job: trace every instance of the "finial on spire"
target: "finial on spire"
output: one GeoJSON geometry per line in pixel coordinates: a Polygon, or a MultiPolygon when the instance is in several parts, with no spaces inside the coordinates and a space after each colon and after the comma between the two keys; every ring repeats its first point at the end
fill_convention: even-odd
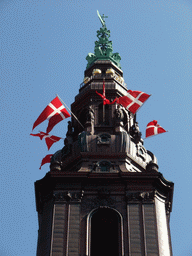
{"type": "Polygon", "coordinates": [[[97,9],[97,14],[100,20],[103,27],[106,27],[105,22],[105,20],[104,19],[109,17],[107,16],[106,16],[103,14],[102,16],[100,15],[98,10],[97,9]]]}
{"type": "Polygon", "coordinates": [[[91,66],[96,60],[111,60],[116,65],[120,68],[121,68],[120,63],[121,58],[119,54],[120,53],[113,53],[112,42],[113,41],[109,41],[110,34],[110,30],[107,29],[104,18],[109,18],[103,14],[101,17],[97,9],[97,14],[101,22],[102,26],[97,32],[98,41],[95,41],[95,44],[94,53],[88,53],[86,60],[88,61],[87,68],[91,66]]]}

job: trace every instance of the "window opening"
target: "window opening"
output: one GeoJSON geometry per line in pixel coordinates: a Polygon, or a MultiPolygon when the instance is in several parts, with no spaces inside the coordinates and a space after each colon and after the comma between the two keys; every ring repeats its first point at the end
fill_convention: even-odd
{"type": "Polygon", "coordinates": [[[118,256],[119,254],[119,221],[116,212],[110,209],[100,209],[94,213],[91,219],[91,256],[104,256],[108,255],[113,256],[118,256]]]}

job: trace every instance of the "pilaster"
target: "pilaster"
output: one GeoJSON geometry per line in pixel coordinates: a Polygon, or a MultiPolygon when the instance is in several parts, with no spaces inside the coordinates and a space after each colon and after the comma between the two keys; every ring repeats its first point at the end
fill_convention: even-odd
{"type": "Polygon", "coordinates": [[[152,192],[142,192],[126,192],[127,202],[127,210],[128,222],[127,220],[129,233],[128,235],[129,239],[129,256],[136,256],[140,255],[145,256],[149,255],[158,256],[159,254],[158,246],[157,227],[155,212],[154,193],[152,192]]]}
{"type": "Polygon", "coordinates": [[[55,191],[54,194],[54,202],[53,219],[52,232],[51,247],[51,251],[50,256],[74,256],[79,255],[80,227],[80,207],[81,199],[83,195],[83,191],[55,191]]]}

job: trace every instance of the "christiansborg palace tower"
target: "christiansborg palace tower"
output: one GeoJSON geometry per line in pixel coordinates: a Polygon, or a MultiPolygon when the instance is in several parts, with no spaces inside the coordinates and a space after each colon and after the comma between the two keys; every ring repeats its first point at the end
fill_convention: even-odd
{"type": "Polygon", "coordinates": [[[104,16],[98,15],[103,26],[97,32],[98,39],[95,43],[94,54],[90,52],[86,58],[88,62],[84,75],[84,81],[80,86],[79,93],[71,106],[71,110],[78,120],[72,116],[71,122],[68,122],[68,130],[66,135],[64,147],[52,156],[50,170],[43,179],[35,182],[36,202],[38,214],[39,226],[37,256],[153,256],[167,256],[172,255],[169,221],[172,206],[173,188],[173,183],[166,180],[158,170],[157,159],[153,153],[145,149],[136,120],[136,116],[126,109],[116,104],[103,105],[103,100],[96,92],[103,93],[103,81],[105,81],[106,98],[112,101],[117,98],[127,94],[127,88],[123,78],[123,72],[120,65],[120,55],[113,52],[112,43],[109,39],[111,33],[106,27],[104,16]]]}

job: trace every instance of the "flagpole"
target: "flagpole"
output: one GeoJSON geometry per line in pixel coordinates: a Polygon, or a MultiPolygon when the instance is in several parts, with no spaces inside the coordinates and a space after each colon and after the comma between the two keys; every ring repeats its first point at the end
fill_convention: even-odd
{"type": "Polygon", "coordinates": [[[68,107],[59,96],[57,93],[56,95],[66,107],[73,116],[82,127],[84,130],[84,127],[81,123],[77,118],[68,107]]]}

